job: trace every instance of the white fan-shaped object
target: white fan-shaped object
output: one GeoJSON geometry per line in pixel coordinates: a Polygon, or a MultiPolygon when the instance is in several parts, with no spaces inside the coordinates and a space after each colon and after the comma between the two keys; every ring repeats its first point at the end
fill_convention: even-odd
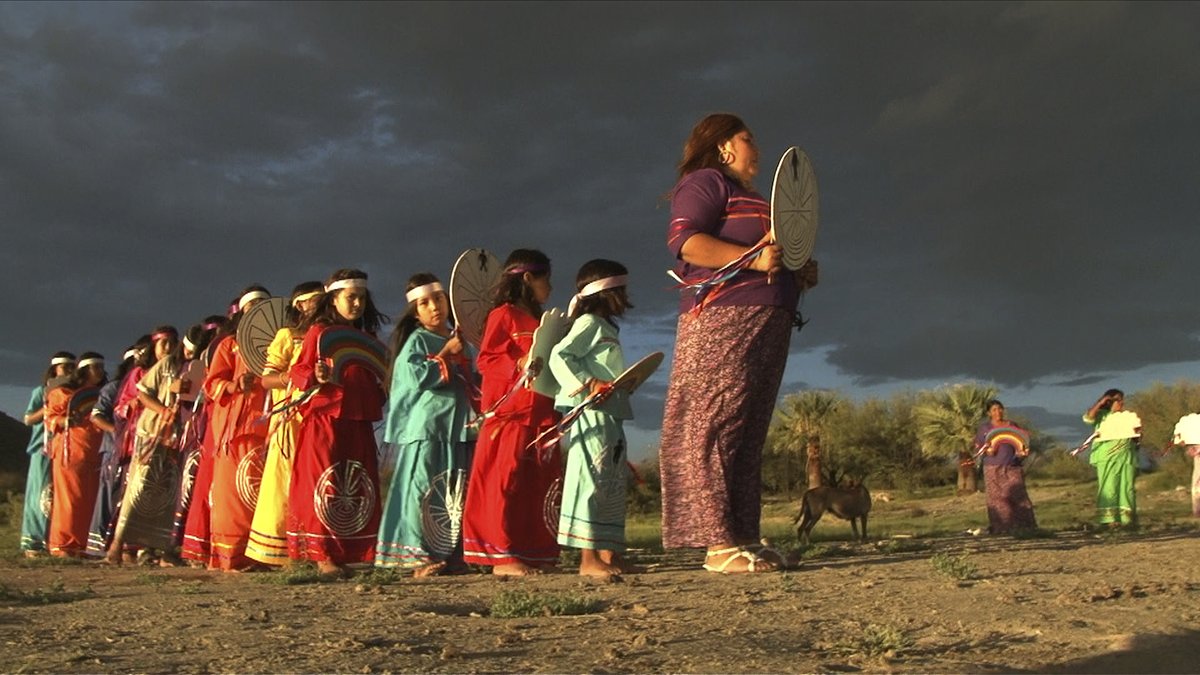
{"type": "Polygon", "coordinates": [[[819,222],[819,198],[817,181],[811,161],[803,149],[793,145],[783,155],[776,170],[771,197],[771,218],[772,238],[780,247],[784,266],[792,270],[798,270],[810,259],[814,248],[819,222]]]}
{"type": "Polygon", "coordinates": [[[1181,417],[1175,426],[1173,439],[1176,444],[1183,445],[1200,445],[1200,414],[1193,413],[1181,417]]]}
{"type": "Polygon", "coordinates": [[[473,248],[463,252],[457,260],[451,273],[449,299],[456,326],[463,340],[478,348],[487,316],[493,306],[491,290],[502,274],[502,262],[485,249],[473,248]]]}
{"type": "Polygon", "coordinates": [[[241,356],[251,373],[262,375],[267,362],[267,351],[277,332],[285,324],[288,301],[281,297],[272,297],[256,303],[246,310],[238,325],[236,340],[241,356]]]}
{"type": "Polygon", "coordinates": [[[549,356],[554,346],[565,337],[573,321],[557,308],[551,308],[543,313],[539,326],[534,333],[528,362],[534,369],[535,374],[532,380],[532,389],[542,395],[553,398],[558,392],[559,387],[548,367],[549,356]]]}
{"type": "Polygon", "coordinates": [[[1111,413],[1106,416],[1097,429],[1098,435],[1096,440],[1100,441],[1136,438],[1141,436],[1142,423],[1139,417],[1135,412],[1123,410],[1111,413]]]}

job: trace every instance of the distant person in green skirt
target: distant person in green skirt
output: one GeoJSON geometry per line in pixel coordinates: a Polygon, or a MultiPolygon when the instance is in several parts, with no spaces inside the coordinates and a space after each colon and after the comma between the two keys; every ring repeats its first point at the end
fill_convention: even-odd
{"type": "MultiPolygon", "coordinates": [[[[1137,468],[1138,447],[1136,438],[1092,441],[1089,462],[1096,469],[1098,478],[1097,509],[1098,522],[1109,527],[1131,526],[1136,524],[1136,499],[1134,482],[1137,468]]],[[[1083,416],[1083,422],[1094,425],[1097,431],[1108,414],[1124,411],[1124,393],[1118,389],[1109,389],[1093,404],[1083,416]]]]}

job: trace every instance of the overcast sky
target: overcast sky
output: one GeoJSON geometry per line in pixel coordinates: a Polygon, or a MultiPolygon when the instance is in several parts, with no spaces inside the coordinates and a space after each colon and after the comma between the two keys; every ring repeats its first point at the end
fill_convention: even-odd
{"type": "MultiPolygon", "coordinates": [[[[157,323],[188,325],[223,308],[244,285],[261,281],[277,294],[346,265],[367,269],[378,305],[390,314],[403,310],[403,285],[410,274],[427,270],[446,278],[460,250],[481,245],[502,257],[514,247],[541,247],[555,262],[553,305],[565,306],[576,269],[592,256],[618,259],[631,268],[633,302],[622,336],[629,360],[672,344],[674,323],[664,202],[687,131],[706,112],[735,111],[756,134],[763,157],[759,188],[766,193],[776,159],[790,144],[805,147],[815,164],[821,189],[821,225],[816,248],[823,279],[802,304],[810,323],[794,341],[784,388],[833,387],[858,397],[969,379],[998,384],[1008,405],[1068,434],[1072,419],[1110,385],[1133,391],[1153,381],[1200,377],[1200,324],[1195,267],[1200,248],[1200,5],[1185,3],[708,4],[619,4],[182,4],[0,4],[0,388],[0,409],[18,417],[53,350],[97,350],[112,358],[157,323]]],[[[634,438],[651,445],[660,423],[667,365],[640,397],[634,438]]]]}

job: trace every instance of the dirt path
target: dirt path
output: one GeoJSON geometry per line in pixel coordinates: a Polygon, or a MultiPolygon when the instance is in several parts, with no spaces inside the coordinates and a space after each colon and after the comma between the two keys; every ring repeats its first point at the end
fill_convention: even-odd
{"type": "Polygon", "coordinates": [[[335,671],[356,673],[416,671],[489,672],[530,671],[581,672],[670,671],[701,672],[1015,672],[1195,672],[1200,661],[1200,575],[1196,564],[1200,543],[1193,530],[1115,538],[1063,533],[1051,539],[950,538],[927,542],[904,540],[851,547],[852,556],[819,559],[785,575],[721,576],[695,571],[696,555],[642,556],[653,570],[618,583],[596,583],[569,574],[505,581],[482,575],[374,584],[368,579],[290,586],[267,583],[268,574],[222,575],[203,571],[7,563],[0,569],[7,596],[0,601],[0,670],[11,672],[163,672],[335,671]],[[488,615],[493,601],[501,593],[520,590],[599,602],[596,614],[500,619],[488,615]],[[951,573],[965,574],[974,565],[974,578],[958,580],[951,573]],[[930,560],[940,555],[943,573],[930,560]],[[68,601],[39,605],[39,599],[68,601]]]}

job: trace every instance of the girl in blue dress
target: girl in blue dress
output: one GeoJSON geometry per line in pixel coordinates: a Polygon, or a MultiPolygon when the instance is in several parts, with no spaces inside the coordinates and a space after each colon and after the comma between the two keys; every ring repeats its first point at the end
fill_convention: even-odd
{"type": "Polygon", "coordinates": [[[467,431],[474,375],[464,342],[449,326],[449,304],[446,292],[435,275],[424,273],[413,276],[407,286],[408,311],[399,321],[391,340],[390,392],[385,419],[384,439],[396,456],[396,465],[381,522],[375,560],[376,567],[412,568],[416,577],[465,571],[462,555],[462,516],[471,457],[467,431]]]}

